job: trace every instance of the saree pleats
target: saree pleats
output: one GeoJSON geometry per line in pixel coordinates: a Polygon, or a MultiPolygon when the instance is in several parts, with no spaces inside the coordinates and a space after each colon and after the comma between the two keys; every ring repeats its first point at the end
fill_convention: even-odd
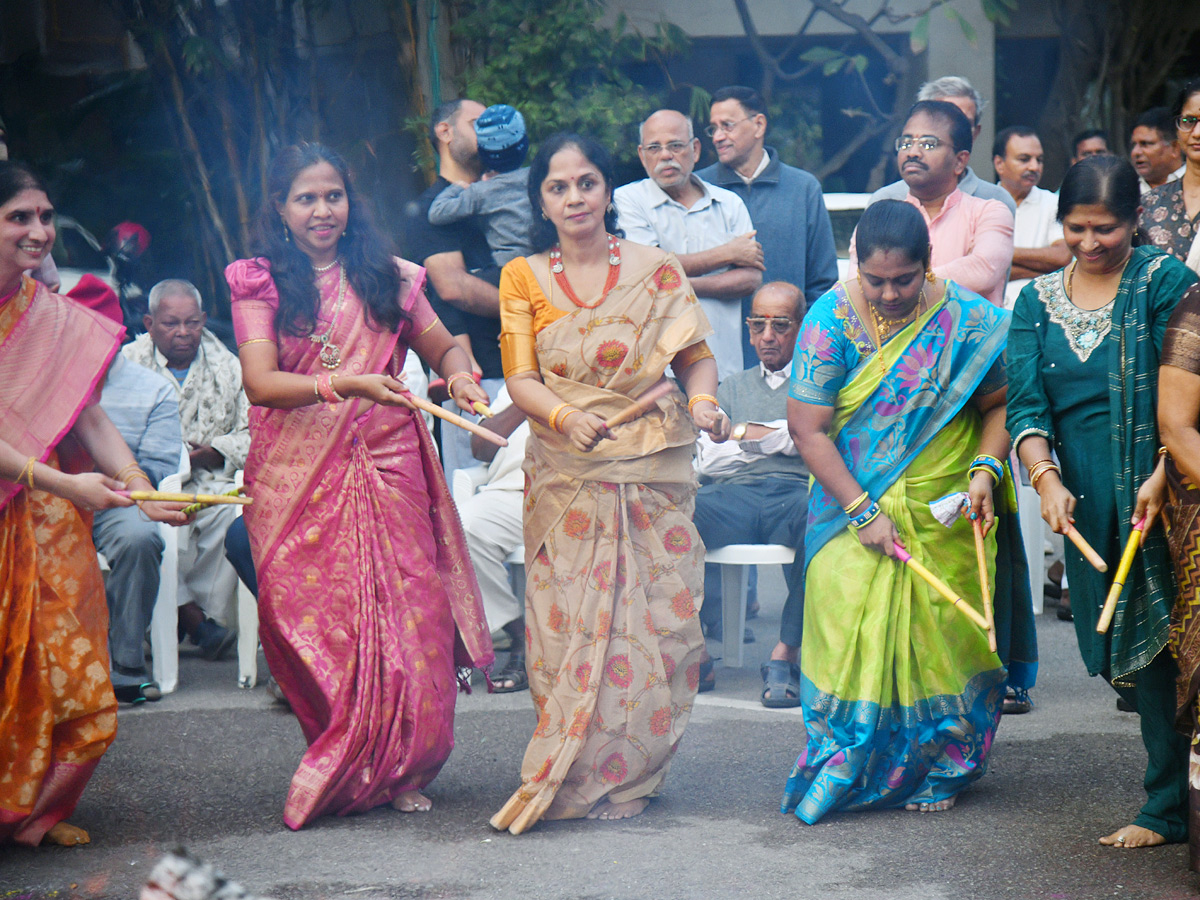
{"type": "MultiPolygon", "coordinates": [[[[0,706],[0,839],[36,846],[49,828],[71,816],[94,769],[116,736],[117,706],[108,675],[107,640],[108,616],[103,584],[88,523],[70,502],[40,491],[21,490],[0,511],[0,671],[3,696],[0,706]]],[[[47,464],[58,465],[53,453],[47,464]]]]}

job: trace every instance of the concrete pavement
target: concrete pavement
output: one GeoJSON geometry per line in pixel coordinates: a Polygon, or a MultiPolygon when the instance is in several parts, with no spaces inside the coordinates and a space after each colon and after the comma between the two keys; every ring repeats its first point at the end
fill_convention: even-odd
{"type": "Polygon", "coordinates": [[[1002,720],[988,775],[948,813],[922,814],[897,811],[837,815],[811,827],[778,812],[781,789],[803,740],[797,712],[764,710],[758,703],[758,664],[776,640],[782,596],[781,579],[763,577],[764,615],[751,623],[758,637],[744,670],[718,669],[717,691],[701,697],[662,796],[641,817],[621,822],[544,823],[520,838],[491,831],[486,822],[516,786],[521,755],[535,722],[528,694],[459,697],[456,750],[429,792],[436,806],[428,815],[404,815],[385,809],[345,819],[325,819],[297,834],[281,824],[282,800],[304,744],[297,723],[259,688],[246,692],[235,688],[236,664],[181,658],[181,690],[159,702],[120,712],[120,731],[72,819],[94,836],[88,848],[0,849],[0,898],[133,898],[162,851],[182,844],[255,893],[280,898],[413,898],[577,900],[692,900],[696,898],[855,898],[859,900],[1006,898],[1161,900],[1196,896],[1198,881],[1188,871],[1184,846],[1125,852],[1101,847],[1095,839],[1132,819],[1144,798],[1140,785],[1145,761],[1135,715],[1116,712],[1112,689],[1085,674],[1070,626],[1055,620],[1052,607],[1038,623],[1042,662],[1033,713],[1002,720]]]}

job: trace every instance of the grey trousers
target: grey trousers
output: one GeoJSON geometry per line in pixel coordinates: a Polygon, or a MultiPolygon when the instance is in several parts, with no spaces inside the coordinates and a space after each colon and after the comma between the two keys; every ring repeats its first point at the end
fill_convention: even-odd
{"type": "Polygon", "coordinates": [[[159,587],[163,543],[159,525],[140,517],[137,506],[98,511],[94,517],[93,537],[96,548],[108,560],[110,572],[105,586],[109,613],[109,648],[112,664],[137,669],[145,669],[144,638],[150,623],[159,587]]]}

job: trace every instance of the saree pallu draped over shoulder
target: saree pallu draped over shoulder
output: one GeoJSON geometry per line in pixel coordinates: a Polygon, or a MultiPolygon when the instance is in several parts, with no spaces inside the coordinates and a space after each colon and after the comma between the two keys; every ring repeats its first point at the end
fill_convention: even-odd
{"type": "MultiPolygon", "coordinates": [[[[296,713],[309,746],[292,781],[284,812],[285,824],[296,829],[322,814],[350,814],[390,802],[403,791],[421,789],[434,779],[452,749],[457,666],[486,666],[492,662],[491,643],[459,521],[424,421],[409,409],[351,401],[286,410],[253,407],[245,483],[254,504],[245,513],[259,580],[260,634],[269,665],[296,713]]],[[[423,295],[424,269],[398,259],[403,279],[401,302],[409,317],[395,334],[369,324],[351,287],[329,340],[341,349],[341,374],[400,373],[409,340],[436,321],[423,295]]],[[[317,342],[275,333],[273,322],[279,300],[265,262],[242,259],[228,268],[238,341],[271,340],[278,344],[279,370],[309,375],[322,371],[317,342]]],[[[332,323],[339,272],[317,282],[322,294],[318,330],[332,323]]]]}
{"type": "MultiPolygon", "coordinates": [[[[838,502],[817,482],[810,491],[810,518],[806,538],[806,606],[803,641],[801,695],[807,740],[787,782],[781,807],[811,824],[832,811],[880,808],[950,799],[983,774],[1002,705],[1007,670],[989,649],[986,635],[898,561],[861,546],[838,502]]],[[[948,530],[931,515],[929,502],[967,486],[967,470],[979,446],[983,420],[969,401],[987,378],[986,392],[1000,387],[1009,314],[950,283],[945,298],[882,348],[886,374],[881,374],[877,352],[864,352],[836,395],[831,436],[849,470],[895,524],[910,554],[954,587],[976,610],[982,610],[971,523],[961,518],[948,530]]],[[[847,339],[845,294],[836,288],[816,305],[797,345],[791,396],[808,403],[805,379],[847,339]]],[[[987,536],[988,575],[996,587],[997,533],[1007,542],[1006,531],[999,526],[987,536]]],[[[1016,516],[1009,477],[1006,491],[996,493],[998,523],[1016,516]]],[[[997,610],[1013,606],[1012,599],[997,592],[997,610]]],[[[1015,604],[1029,603],[1027,591],[1015,604]]]]}
{"type": "MultiPolygon", "coordinates": [[[[108,612],[91,533],[90,518],[64,499],[0,479],[0,729],[0,839],[36,846],[51,827],[71,816],[90,777],[116,734],[117,706],[109,678],[107,647],[108,612]]],[[[119,344],[123,328],[26,278],[16,294],[0,304],[0,437],[22,452],[58,469],[77,471],[87,462],[68,432],[91,401],[119,344]]]]}
{"type": "MultiPolygon", "coordinates": [[[[520,787],[490,823],[518,835],[542,819],[580,818],[603,800],[617,803],[653,796],[658,791],[687,724],[698,685],[703,642],[697,611],[703,599],[703,546],[692,522],[696,486],[692,460],[697,432],[677,387],[645,415],[614,429],[614,436],[586,454],[576,451],[563,436],[533,418],[525,465],[527,479],[525,509],[527,670],[539,722],[523,759],[520,787]]],[[[536,334],[536,354],[542,380],[564,401],[607,419],[662,378],[675,353],[701,343],[711,329],[675,258],[667,254],[641,273],[626,265],[619,283],[598,308],[571,310],[536,334]]],[[[522,258],[509,266],[528,266],[522,258]]]]}

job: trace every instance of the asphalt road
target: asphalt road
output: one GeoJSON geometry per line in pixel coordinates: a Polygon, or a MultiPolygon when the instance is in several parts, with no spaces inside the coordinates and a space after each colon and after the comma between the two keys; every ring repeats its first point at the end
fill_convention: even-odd
{"type": "Polygon", "coordinates": [[[758,637],[744,670],[719,669],[717,691],[701,697],[662,796],[639,818],[613,823],[585,822],[544,823],[519,838],[493,832],[486,821],[515,788],[521,755],[535,722],[527,694],[460,697],[456,750],[429,792],[436,806],[429,815],[405,815],[384,809],[345,819],[327,818],[296,834],[281,822],[282,800],[304,743],[294,718],[272,703],[264,689],[238,691],[235,664],[181,657],[181,689],[157,703],[121,711],[119,737],[99,768],[72,821],[90,831],[94,841],[86,848],[0,848],[0,899],[135,898],[150,868],[165,850],[183,845],[256,893],[277,898],[453,898],[457,900],[552,900],[740,898],[922,898],[1006,898],[1162,900],[1200,895],[1183,846],[1125,852],[1101,847],[1095,839],[1130,820],[1142,803],[1144,758],[1136,716],[1116,711],[1112,690],[1083,671],[1071,627],[1046,614],[1038,624],[1042,660],[1033,713],[1003,720],[986,776],[947,813],[874,812],[833,816],[812,827],[779,812],[780,791],[803,741],[801,719],[793,711],[768,711],[758,705],[758,665],[776,638],[782,591],[779,578],[763,578],[764,615],[751,623],[758,637]]]}

